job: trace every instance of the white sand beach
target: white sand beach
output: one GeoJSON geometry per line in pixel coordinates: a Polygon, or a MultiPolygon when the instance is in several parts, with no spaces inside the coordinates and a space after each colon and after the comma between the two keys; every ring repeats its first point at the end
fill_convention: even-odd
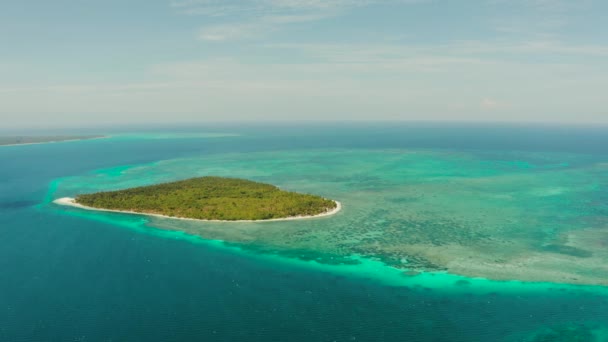
{"type": "Polygon", "coordinates": [[[148,213],[129,211],[96,208],[82,205],[76,202],[74,198],[66,197],[54,200],[53,203],[60,205],[69,206],[87,210],[109,212],[139,215],[172,219],[207,222],[269,222],[297,220],[318,218],[330,216],[336,214],[343,208],[339,201],[334,201],[336,204],[336,208],[321,214],[306,216],[297,216],[282,218],[259,220],[211,220],[187,218],[148,213]]]}
{"type": "Polygon", "coordinates": [[[73,139],[59,140],[54,140],[38,142],[23,143],[7,144],[0,144],[0,147],[7,147],[22,146],[33,145],[50,144],[63,143],[81,141],[104,139],[111,137],[109,136],[98,136],[100,137],[84,138],[73,139]]]}

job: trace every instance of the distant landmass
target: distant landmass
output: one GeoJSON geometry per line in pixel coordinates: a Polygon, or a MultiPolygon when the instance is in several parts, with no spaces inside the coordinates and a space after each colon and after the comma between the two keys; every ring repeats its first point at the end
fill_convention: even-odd
{"type": "Polygon", "coordinates": [[[58,199],[56,203],[90,209],[162,216],[185,219],[232,221],[250,221],[306,218],[330,215],[340,210],[340,204],[335,201],[311,194],[304,194],[282,190],[273,185],[235,178],[213,177],[208,176],[161,184],[107,192],[79,195],[74,199],[68,198],[58,199]]]}
{"type": "Polygon", "coordinates": [[[0,136],[0,146],[20,145],[31,144],[36,144],[71,141],[102,138],[105,136],[97,135],[74,136],[70,135],[62,135],[58,136],[0,136]]]}

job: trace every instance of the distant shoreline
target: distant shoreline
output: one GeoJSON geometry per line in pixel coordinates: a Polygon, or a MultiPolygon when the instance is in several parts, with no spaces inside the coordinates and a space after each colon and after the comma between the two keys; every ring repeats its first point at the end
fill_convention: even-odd
{"type": "Polygon", "coordinates": [[[85,138],[80,138],[61,140],[54,140],[38,142],[17,143],[7,144],[0,144],[0,147],[18,146],[35,145],[46,144],[57,143],[70,142],[81,141],[92,140],[109,138],[109,136],[93,136],[95,137],[85,138]]]}
{"type": "Polygon", "coordinates": [[[66,197],[54,200],[53,203],[60,205],[69,206],[92,211],[97,211],[118,213],[148,216],[181,220],[207,222],[225,222],[229,223],[234,222],[247,222],[254,223],[258,222],[287,221],[318,218],[331,216],[337,213],[343,208],[339,201],[334,201],[336,204],[336,208],[326,212],[317,215],[297,216],[270,219],[252,220],[223,220],[199,219],[180,217],[157,214],[141,212],[106,209],[97,208],[81,205],[83,204],[76,203],[74,198],[66,197]]]}

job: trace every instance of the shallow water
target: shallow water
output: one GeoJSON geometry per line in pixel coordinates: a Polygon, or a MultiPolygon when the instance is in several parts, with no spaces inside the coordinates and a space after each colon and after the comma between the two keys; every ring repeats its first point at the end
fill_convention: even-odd
{"type": "Polygon", "coordinates": [[[139,133],[103,140],[1,149],[0,224],[0,322],[0,340],[159,340],[304,340],[519,341],[563,338],[604,341],[608,322],[608,287],[563,284],[606,284],[606,269],[608,157],[599,146],[608,136],[598,129],[566,129],[557,127],[371,126],[354,125],[327,127],[212,127],[182,132],[139,133]],[[197,176],[212,175],[241,177],[272,183],[286,189],[315,193],[342,201],[344,208],[337,216],[307,221],[240,224],[199,224],[116,214],[85,212],[48,203],[57,197],[197,176]],[[492,281],[483,278],[536,280],[540,282],[492,281]]]}
{"type": "Polygon", "coordinates": [[[412,271],[446,270],[454,273],[477,277],[583,284],[608,285],[608,248],[608,213],[603,186],[608,183],[608,165],[588,156],[538,152],[512,152],[507,154],[406,149],[299,149],[287,151],[231,153],[167,160],[154,163],[107,169],[59,180],[56,196],[72,196],[76,194],[144,185],[196,176],[215,175],[247,178],[277,185],[285,189],[318,194],[344,203],[344,211],[331,218],[293,222],[253,223],[200,223],[150,218],[149,226],[186,231],[205,238],[240,243],[244,248],[318,260],[327,263],[347,262],[353,254],[377,258],[390,265],[412,271]]]}

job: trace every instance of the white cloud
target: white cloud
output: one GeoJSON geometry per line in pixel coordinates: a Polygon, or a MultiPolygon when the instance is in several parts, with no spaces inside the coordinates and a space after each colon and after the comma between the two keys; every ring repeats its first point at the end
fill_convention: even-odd
{"type": "MultiPolygon", "coordinates": [[[[0,79],[0,114],[11,120],[24,120],[39,113],[63,113],[74,116],[107,112],[109,117],[123,118],[131,113],[150,113],[150,117],[189,120],[194,118],[232,120],[251,119],[387,119],[557,121],[573,121],[583,117],[589,121],[607,121],[604,90],[608,84],[608,46],[599,44],[569,44],[557,38],[526,37],[521,39],[476,40],[407,45],[408,40],[393,42],[379,40],[371,44],[251,44],[247,47],[257,56],[229,54],[232,58],[212,58],[150,66],[146,73],[126,83],[82,84],[65,84],[42,72],[37,82],[48,82],[21,87],[0,79]]],[[[209,24],[198,32],[201,40],[220,41],[257,38],[289,25],[312,22],[341,14],[350,9],[371,5],[371,1],[260,0],[242,1],[183,0],[172,4],[176,11],[202,15],[209,24]]],[[[209,49],[211,56],[225,52],[209,49]]]]}
{"type": "Polygon", "coordinates": [[[535,38],[542,37],[556,37],[572,23],[580,14],[589,11],[592,5],[595,0],[581,0],[577,1],[563,0],[490,0],[486,2],[492,7],[492,14],[489,19],[494,30],[510,35],[518,35],[535,38]]]}
{"type": "Polygon", "coordinates": [[[500,109],[505,107],[505,105],[493,99],[488,98],[484,98],[480,103],[480,108],[484,110],[495,110],[500,109]]]}
{"type": "Polygon", "coordinates": [[[141,118],[143,113],[151,120],[214,120],[280,119],[341,120],[373,118],[379,120],[397,119],[456,120],[573,121],[584,115],[587,121],[606,121],[603,89],[608,88],[606,69],[600,66],[538,64],[492,60],[481,60],[430,54],[413,56],[392,51],[390,60],[379,50],[376,55],[385,56],[382,63],[374,55],[361,62],[341,61],[337,58],[311,63],[251,63],[234,59],[213,59],[156,65],[145,75],[149,82],[122,84],[62,84],[34,86],[24,88],[0,87],[0,115],[10,121],[27,120],[41,113],[61,113],[62,117],[84,117],[100,113],[109,119],[141,118]]]}
{"type": "Polygon", "coordinates": [[[201,29],[199,35],[199,39],[207,41],[215,41],[238,40],[253,38],[262,36],[275,30],[282,25],[315,21],[326,17],[325,15],[319,14],[293,15],[277,15],[261,17],[255,20],[242,23],[232,23],[208,26],[201,29]]]}
{"type": "Polygon", "coordinates": [[[608,46],[602,45],[567,44],[559,41],[541,41],[511,43],[487,41],[457,41],[443,44],[425,45],[400,45],[383,43],[369,44],[268,44],[263,46],[270,49],[282,49],[304,55],[312,59],[336,63],[379,64],[388,67],[394,64],[410,64],[414,63],[429,70],[435,70],[439,65],[454,64],[495,64],[510,60],[521,61],[531,64],[541,64],[535,61],[539,57],[543,58],[542,64],[560,65],[587,64],[590,58],[601,59],[608,56],[608,46]],[[548,55],[552,61],[545,61],[548,55]]]}
{"type": "Polygon", "coordinates": [[[277,13],[321,11],[332,10],[342,10],[370,5],[385,2],[398,2],[398,0],[297,0],[183,0],[172,2],[171,6],[180,12],[188,14],[208,15],[215,16],[226,15],[251,14],[253,15],[262,13],[269,14],[277,13]]]}
{"type": "Polygon", "coordinates": [[[318,9],[324,10],[328,9],[356,7],[365,6],[376,3],[383,2],[378,0],[307,0],[267,0],[266,3],[274,7],[280,8],[301,10],[318,9]]]}
{"type": "Polygon", "coordinates": [[[179,12],[190,15],[198,15],[206,17],[216,17],[229,18],[229,22],[203,27],[199,36],[202,40],[215,41],[250,38],[260,36],[276,30],[281,27],[287,25],[316,21],[340,15],[349,10],[382,3],[414,3],[423,2],[429,0],[174,0],[170,5],[179,12]]]}
{"type": "Polygon", "coordinates": [[[251,23],[245,24],[232,24],[211,26],[201,29],[199,36],[200,40],[213,41],[220,41],[241,39],[253,37],[265,28],[263,26],[251,23]]]}

